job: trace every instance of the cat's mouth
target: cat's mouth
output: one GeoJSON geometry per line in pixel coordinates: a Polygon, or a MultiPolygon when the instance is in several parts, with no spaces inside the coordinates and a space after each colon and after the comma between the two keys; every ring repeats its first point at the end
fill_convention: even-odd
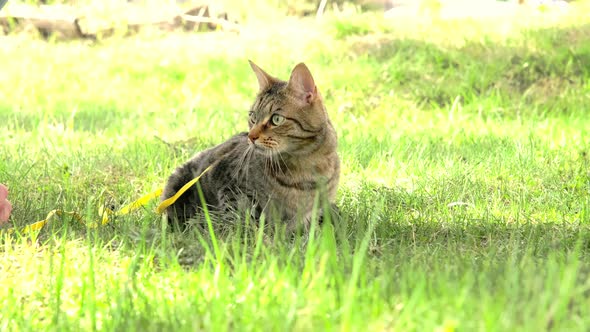
{"type": "Polygon", "coordinates": [[[273,151],[277,149],[275,148],[264,144],[260,144],[254,143],[253,145],[255,149],[255,150],[260,151],[273,151]]]}
{"type": "Polygon", "coordinates": [[[260,142],[256,141],[258,142],[252,143],[250,143],[250,145],[254,150],[254,151],[265,154],[269,154],[279,153],[279,148],[278,150],[279,145],[275,143],[276,144],[272,144],[260,142]]]}

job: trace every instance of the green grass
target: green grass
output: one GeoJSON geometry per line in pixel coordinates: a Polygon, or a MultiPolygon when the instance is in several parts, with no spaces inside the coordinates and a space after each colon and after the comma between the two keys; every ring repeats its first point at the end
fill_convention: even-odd
{"type": "Polygon", "coordinates": [[[590,110],[590,21],[582,15],[540,25],[543,17],[506,22],[510,26],[473,22],[391,23],[374,16],[328,17],[321,24],[304,19],[254,33],[205,35],[138,36],[89,44],[80,42],[46,42],[22,35],[3,37],[0,45],[0,182],[8,185],[14,207],[12,223],[19,227],[40,220],[53,208],[79,212],[87,222],[100,220],[99,207],[120,207],[159,187],[174,168],[196,152],[245,129],[247,111],[258,86],[246,60],[250,58],[275,76],[286,78],[293,65],[304,60],[313,73],[339,135],[342,176],[337,202],[342,215],[337,223],[327,223],[306,237],[290,238],[242,219],[212,235],[195,229],[183,234],[165,229],[154,209],[156,202],[93,230],[68,216],[57,217],[36,236],[5,235],[0,242],[0,331],[56,330],[173,331],[215,330],[470,331],[587,331],[590,327],[590,110]]]}

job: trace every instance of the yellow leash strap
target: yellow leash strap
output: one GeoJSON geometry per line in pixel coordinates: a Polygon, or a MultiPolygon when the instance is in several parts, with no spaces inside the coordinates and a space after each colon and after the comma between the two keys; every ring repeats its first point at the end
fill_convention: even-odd
{"type": "Polygon", "coordinates": [[[213,165],[210,165],[198,176],[184,185],[176,194],[169,198],[161,202],[159,206],[156,209],[156,213],[160,214],[164,212],[166,208],[173,204],[178,198],[192,186],[207,172],[211,169],[213,165]]]}
{"type": "MultiPolygon", "coordinates": [[[[144,206],[151,200],[160,196],[163,190],[160,188],[139,198],[135,201],[123,207],[116,212],[108,208],[103,208],[99,209],[99,213],[102,217],[101,224],[104,225],[110,221],[110,216],[119,216],[128,214],[144,206]]],[[[20,232],[24,234],[40,230],[55,216],[70,215],[80,222],[93,229],[99,225],[95,222],[89,223],[85,223],[82,217],[77,213],[73,211],[65,211],[56,209],[51,211],[50,211],[45,219],[23,227],[20,232]]],[[[214,166],[212,165],[208,167],[198,176],[184,185],[175,195],[163,201],[156,207],[156,213],[161,214],[192,186],[207,172],[214,166]]],[[[5,233],[10,234],[14,233],[17,230],[14,228],[7,228],[9,229],[0,230],[0,235],[5,233]]]]}
{"type": "MultiPolygon", "coordinates": [[[[20,232],[24,234],[39,230],[43,228],[47,224],[48,224],[52,217],[56,215],[59,216],[66,215],[70,215],[74,217],[78,222],[84,223],[82,217],[77,213],[73,211],[65,211],[57,209],[53,209],[55,210],[50,211],[44,220],[42,220],[26,226],[22,228],[20,232]]],[[[14,233],[17,229],[11,228],[8,229],[0,230],[0,234],[1,236],[5,231],[8,235],[14,233]]]]}
{"type": "MultiPolygon", "coordinates": [[[[125,215],[138,209],[146,205],[150,201],[155,198],[159,197],[161,195],[162,189],[158,189],[154,191],[125,206],[116,212],[108,208],[100,208],[98,213],[102,215],[102,219],[101,224],[104,225],[110,221],[109,216],[118,216],[125,215]]],[[[97,227],[97,223],[93,223],[88,226],[93,228],[97,227]]]]}

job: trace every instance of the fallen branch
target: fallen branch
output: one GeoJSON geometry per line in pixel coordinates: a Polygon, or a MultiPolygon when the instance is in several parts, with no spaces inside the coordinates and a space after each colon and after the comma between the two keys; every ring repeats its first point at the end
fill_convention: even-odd
{"type": "Polygon", "coordinates": [[[231,31],[239,31],[239,25],[228,20],[226,15],[217,18],[211,17],[208,5],[200,6],[183,13],[173,13],[143,16],[139,16],[139,20],[122,20],[120,25],[95,29],[88,29],[87,23],[93,21],[86,18],[82,18],[82,27],[86,28],[86,33],[81,29],[80,18],[76,16],[73,8],[61,6],[45,6],[37,7],[26,5],[11,6],[7,11],[0,12],[0,25],[6,34],[17,27],[32,26],[45,37],[55,34],[60,38],[68,39],[87,38],[94,39],[113,35],[120,29],[125,34],[136,33],[145,27],[155,27],[161,30],[170,31],[177,29],[192,30],[199,30],[201,24],[206,24],[206,28],[211,30],[220,29],[231,31]]]}
{"type": "Polygon", "coordinates": [[[80,27],[78,18],[73,15],[40,9],[42,10],[35,10],[28,6],[12,6],[9,11],[0,12],[0,25],[8,32],[13,25],[30,25],[34,27],[45,37],[55,33],[59,34],[62,38],[91,38],[92,36],[85,34],[80,27]]]}
{"type": "Polygon", "coordinates": [[[191,15],[183,14],[179,16],[184,20],[189,22],[202,23],[213,24],[220,27],[224,30],[231,31],[239,31],[241,27],[237,24],[225,19],[191,15]]]}

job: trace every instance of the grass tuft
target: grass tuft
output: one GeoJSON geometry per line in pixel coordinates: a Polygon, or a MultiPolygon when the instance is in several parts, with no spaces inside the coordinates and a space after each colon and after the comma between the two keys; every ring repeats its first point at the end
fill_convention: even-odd
{"type": "MultiPolygon", "coordinates": [[[[590,21],[574,10],[557,18],[546,13],[496,21],[434,18],[409,22],[343,10],[338,15],[328,11],[321,22],[306,18],[235,36],[224,33],[105,39],[96,44],[35,40],[20,35],[2,36],[0,88],[0,182],[8,185],[14,209],[10,222],[19,227],[42,219],[53,209],[79,212],[87,222],[100,220],[99,207],[119,208],[160,187],[174,168],[203,149],[246,129],[246,115],[258,87],[246,61],[252,59],[275,76],[285,78],[294,64],[304,60],[313,73],[339,136],[342,176],[337,201],[338,213],[313,226],[309,235],[286,236],[277,225],[253,222],[247,215],[221,220],[209,215],[204,225],[182,232],[170,230],[154,210],[156,202],[96,229],[88,228],[69,215],[58,216],[37,235],[2,235],[0,242],[0,331],[57,330],[193,331],[198,330],[388,330],[421,331],[445,330],[526,331],[552,330],[587,331],[590,281],[590,146],[588,106],[590,99],[590,21]]],[[[585,1],[571,4],[585,9],[585,1]]]]}

